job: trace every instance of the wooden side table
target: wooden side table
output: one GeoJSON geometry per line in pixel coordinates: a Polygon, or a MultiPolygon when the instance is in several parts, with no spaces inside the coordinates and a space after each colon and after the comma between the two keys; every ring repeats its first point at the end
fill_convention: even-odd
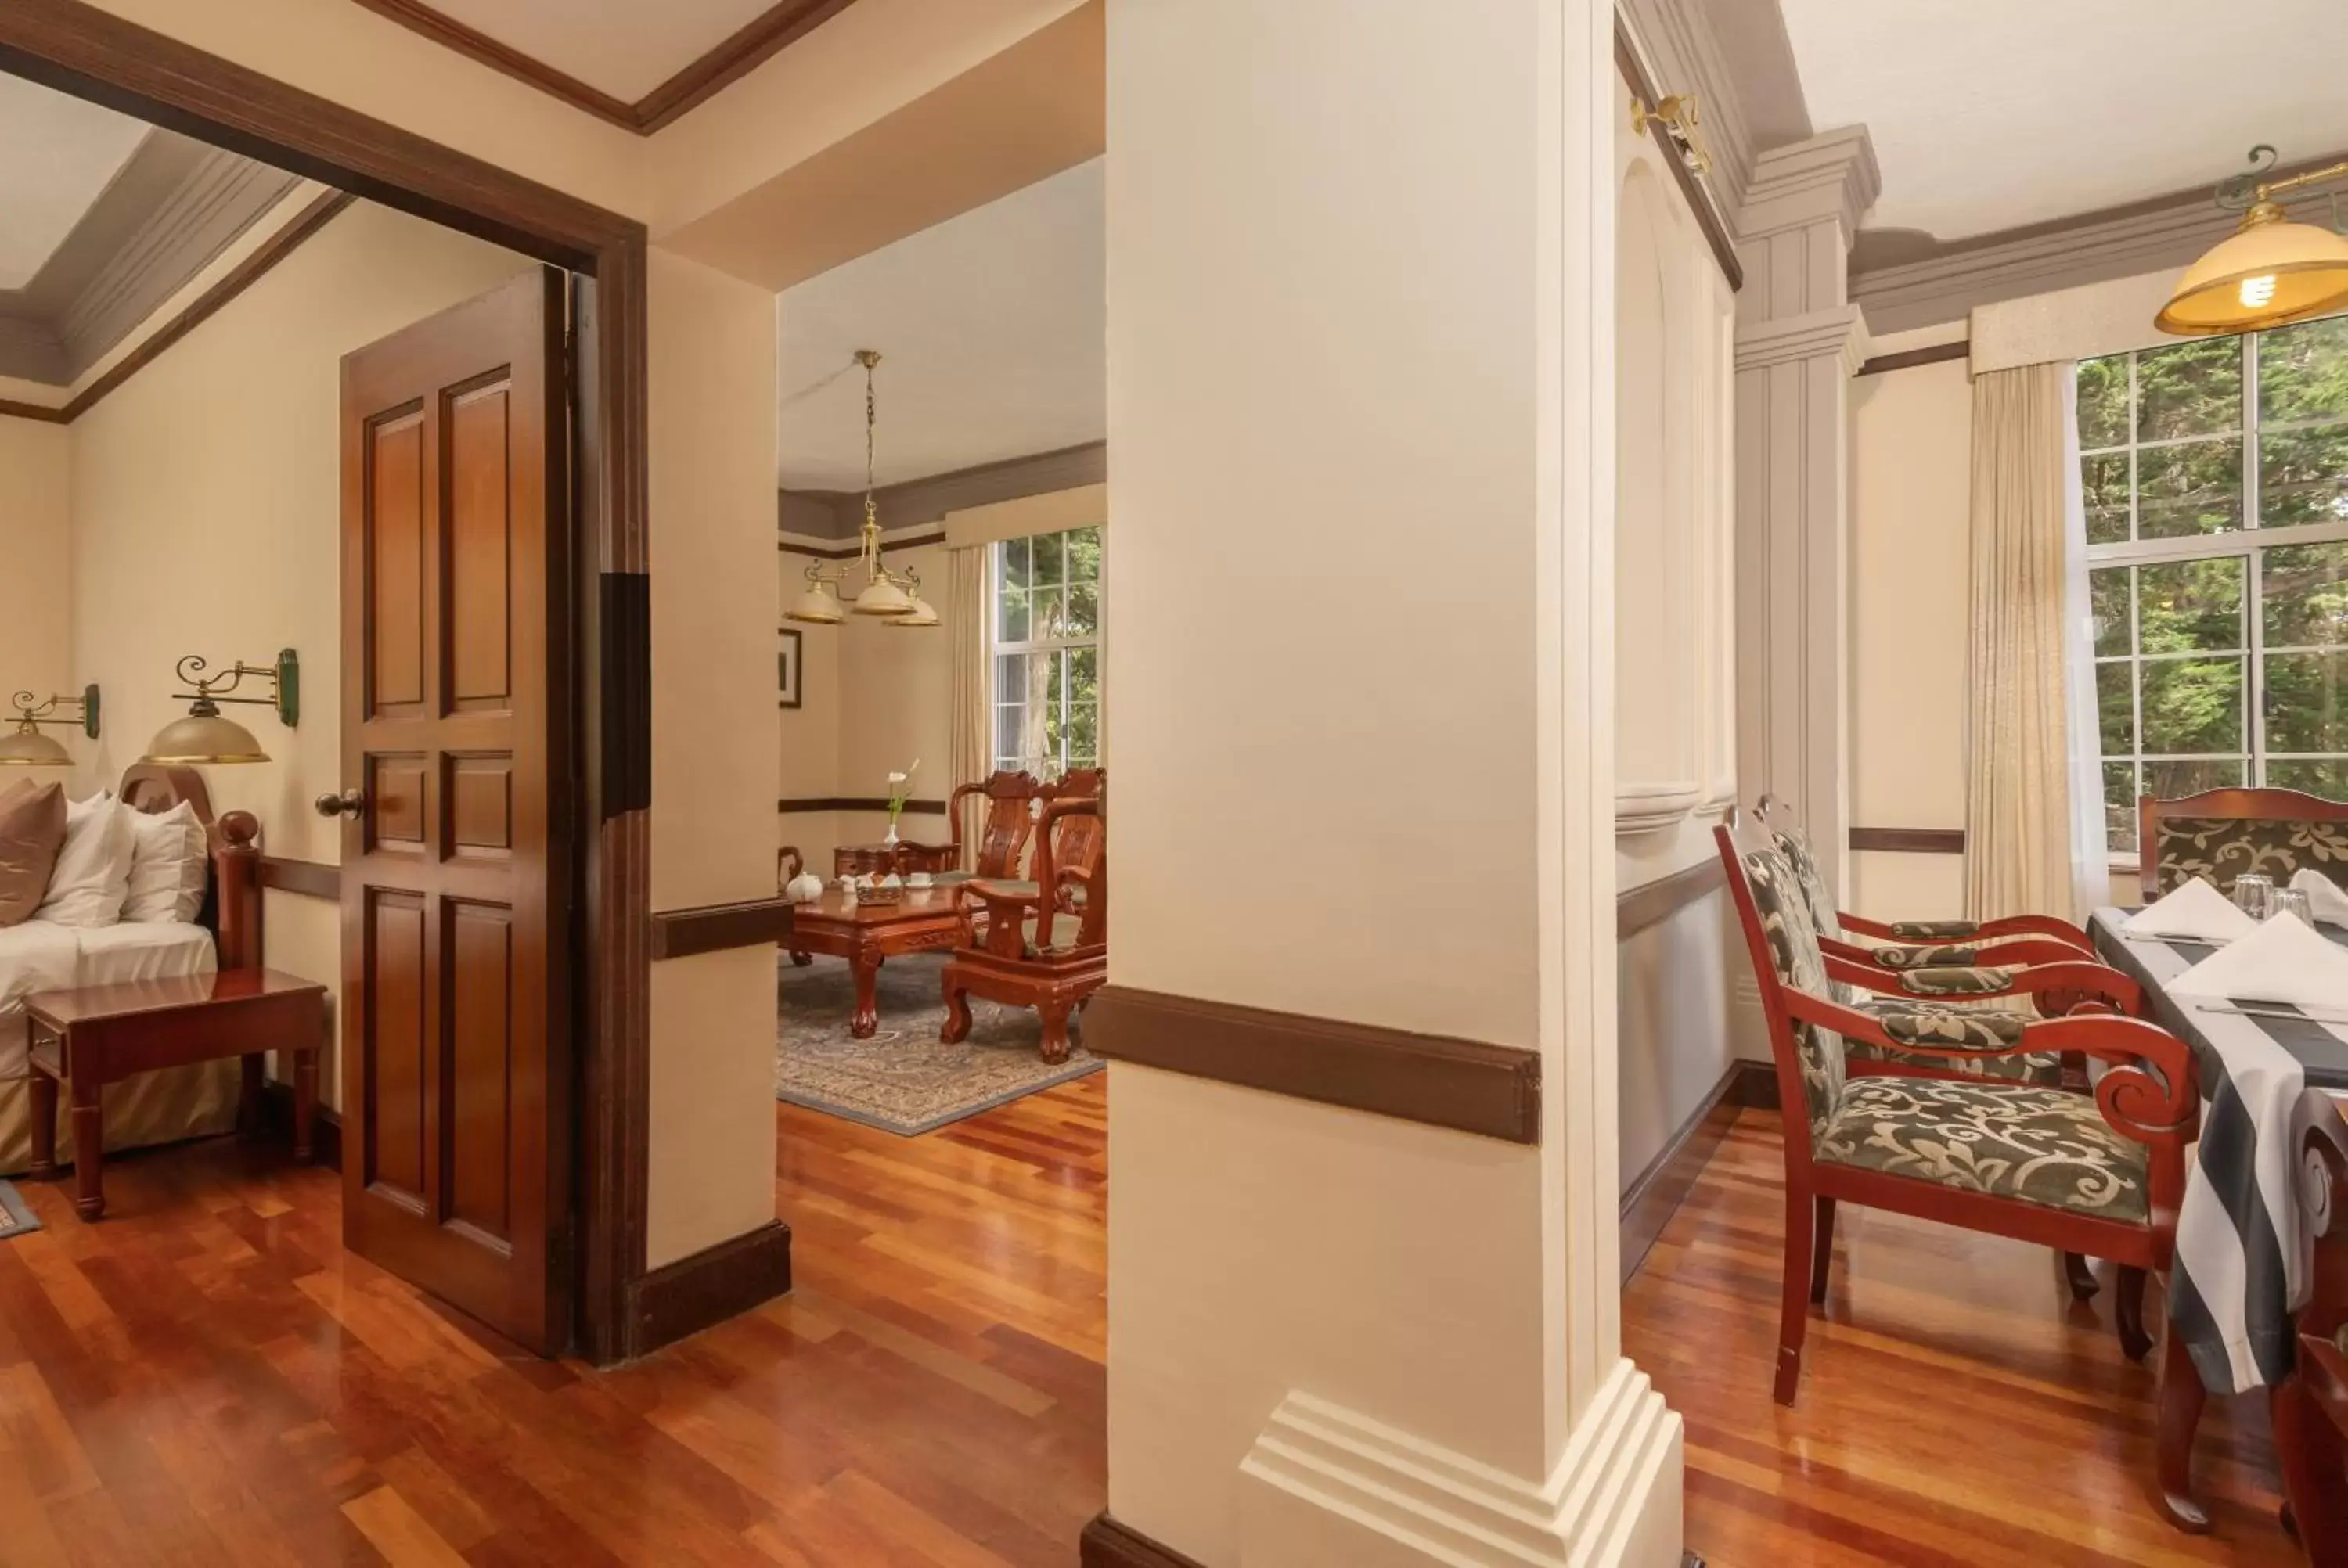
{"type": "Polygon", "coordinates": [[[922,871],[934,874],[953,871],[959,867],[959,846],[951,844],[935,845],[901,841],[894,845],[880,844],[839,845],[834,851],[835,876],[884,876],[893,872],[901,876],[922,871]]]}
{"type": "Polygon", "coordinates": [[[56,1122],[60,1083],[69,1083],[76,1153],[76,1208],[86,1221],[104,1214],[102,1091],[105,1084],[134,1074],[235,1056],[243,1058],[242,1126],[257,1126],[264,1052],[277,1050],[292,1063],[296,1160],[311,1159],[319,1052],[324,1038],[324,985],[273,970],[242,969],[216,974],[36,993],[27,999],[32,1127],[32,1177],[53,1178],[57,1174],[56,1122]]]}
{"type": "Polygon", "coordinates": [[[849,960],[856,993],[850,1031],[854,1039],[868,1039],[878,1030],[877,977],[886,958],[954,948],[959,923],[949,887],[906,891],[897,903],[848,902],[837,889],[828,889],[819,901],[796,907],[788,947],[795,962],[808,962],[806,955],[819,953],[849,960]]]}

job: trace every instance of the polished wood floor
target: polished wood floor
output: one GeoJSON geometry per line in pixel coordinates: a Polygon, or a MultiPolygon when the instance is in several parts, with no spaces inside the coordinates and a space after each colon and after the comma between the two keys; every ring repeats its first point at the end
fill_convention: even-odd
{"type": "MultiPolygon", "coordinates": [[[[98,1565],[788,1564],[788,1568],[1071,1568],[1076,1533],[1104,1498],[1106,1085],[1100,1074],[913,1141],[781,1106],[778,1204],[794,1225],[799,1287],[791,1298],[613,1372],[528,1359],[340,1250],[338,1184],[228,1140],[109,1162],[109,1217],[80,1225],[61,1186],[21,1185],[48,1228],[0,1245],[0,1565],[98,1565]]],[[[1908,1568],[2297,1562],[2280,1529],[2263,1421],[2213,1412],[2200,1450],[2218,1533],[2199,1541],[2171,1532],[2147,1503],[2151,1378],[2119,1357],[2106,1300],[2074,1307],[2044,1252],[1871,1213],[1845,1215],[1830,1306],[1812,1328],[1801,1404],[1788,1412],[1769,1400],[1782,1194],[1776,1116],[1746,1112],[1625,1295],[1626,1347],[1687,1420],[1689,1542],[1717,1568],[1899,1563],[1908,1568]]]]}
{"type": "Polygon", "coordinates": [[[2278,1522],[2275,1473],[2260,1401],[2213,1402],[2200,1436],[2197,1478],[2216,1521],[2210,1538],[2184,1537],[2157,1518],[2147,1495],[2151,1466],[2152,1373],[2122,1358],[2112,1325],[2108,1287],[2086,1307],[2072,1303],[2049,1251],[1844,1205],[1828,1307],[1810,1322],[1800,1399],[1790,1411],[1772,1402],[1784,1198],[1779,1122],[1775,1112],[1746,1111],[1624,1294],[1625,1348],[1686,1420],[1688,1542],[1717,1568],[1792,1568],[1897,1563],[1911,1568],[2102,1568],[2106,1564],[2300,1563],[2278,1522]]]}
{"type": "Polygon", "coordinates": [[[1081,1526],[1104,1503],[1105,1091],[1098,1074],[914,1141],[781,1106],[778,1204],[794,1226],[798,1288],[790,1298],[611,1373],[528,1358],[339,1248],[339,1181],[225,1139],[108,1162],[108,1217],[85,1226],[60,1185],[19,1184],[46,1228],[0,1245],[0,1565],[421,1565],[783,1564],[789,1568],[1069,1568],[1081,1526]]]}

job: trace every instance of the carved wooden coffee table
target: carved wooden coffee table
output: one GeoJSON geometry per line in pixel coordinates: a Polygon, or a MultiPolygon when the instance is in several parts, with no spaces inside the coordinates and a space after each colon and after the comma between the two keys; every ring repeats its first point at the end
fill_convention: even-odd
{"type": "Polygon", "coordinates": [[[850,907],[838,889],[828,888],[819,901],[797,906],[788,946],[794,963],[805,964],[817,953],[846,958],[851,966],[856,1000],[850,1030],[856,1039],[869,1038],[877,1030],[877,976],[884,958],[917,952],[951,949],[956,943],[957,925],[951,886],[905,890],[899,903],[880,904],[863,899],[850,907]]]}

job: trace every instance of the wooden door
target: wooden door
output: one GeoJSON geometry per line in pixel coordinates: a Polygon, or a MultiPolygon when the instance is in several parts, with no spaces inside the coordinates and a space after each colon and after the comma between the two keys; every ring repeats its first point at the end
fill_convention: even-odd
{"type": "Polygon", "coordinates": [[[546,268],[347,355],[342,362],[343,562],[342,794],[317,804],[343,815],[344,1236],[347,1246],[544,1354],[568,1346],[573,1057],[567,997],[571,888],[566,555],[571,486],[563,347],[566,276],[546,268]]]}

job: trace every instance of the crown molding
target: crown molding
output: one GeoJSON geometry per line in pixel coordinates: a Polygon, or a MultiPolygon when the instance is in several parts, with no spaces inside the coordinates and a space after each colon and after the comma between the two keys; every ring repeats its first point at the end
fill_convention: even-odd
{"type": "Polygon", "coordinates": [[[1714,166],[1706,179],[1725,213],[1735,214],[1745,201],[1760,148],[1807,139],[1813,133],[1777,0],[1739,0],[1726,7],[1695,0],[1616,0],[1617,31],[1627,30],[1663,90],[1694,91],[1698,97],[1704,140],[1714,155],[1714,166]]]}
{"type": "MultiPolygon", "coordinates": [[[[1095,442],[961,468],[880,487],[872,493],[885,537],[942,524],[947,512],[1107,482],[1107,442],[1095,442]]],[[[825,541],[854,538],[862,526],[862,492],[787,488],[778,490],[778,528],[786,536],[825,541]]]]}
{"type": "Polygon", "coordinates": [[[1741,324],[1736,330],[1735,368],[1739,372],[1788,363],[1834,357],[1841,360],[1846,375],[1856,375],[1864,362],[1869,325],[1859,305],[1840,305],[1797,315],[1741,324]]]}
{"type": "Polygon", "coordinates": [[[1854,125],[1828,131],[1801,141],[1766,150],[1759,155],[1736,218],[1740,237],[1747,241],[1832,219],[1839,222],[1846,247],[1857,237],[1860,219],[1880,193],[1881,176],[1866,127],[1854,125]]]}
{"type": "Polygon", "coordinates": [[[356,4],[430,40],[535,88],[592,116],[643,136],[649,136],[693,109],[852,4],[854,0],[781,0],[633,103],[599,89],[447,15],[420,0],[352,0],[356,4]]]}
{"type": "MultiPolygon", "coordinates": [[[[1945,243],[1904,231],[1869,233],[1854,252],[1850,290],[1879,330],[1888,333],[1960,319],[1977,306],[2186,265],[2233,230],[2238,217],[2213,205],[2213,183],[2143,200],[1945,243]]],[[[2293,218],[2327,227],[2330,220],[2329,197],[2318,190],[2284,200],[2293,218]]],[[[2273,179],[2339,160],[2337,154],[2274,171],[2273,179]]]]}

